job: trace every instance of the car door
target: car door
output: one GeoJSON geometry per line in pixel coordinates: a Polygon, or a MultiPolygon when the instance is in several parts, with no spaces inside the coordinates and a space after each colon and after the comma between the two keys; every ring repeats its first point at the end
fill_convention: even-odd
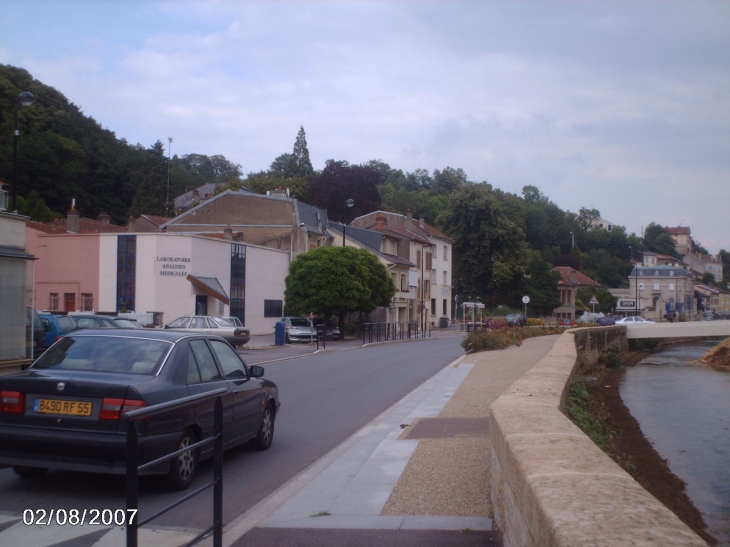
{"type": "Polygon", "coordinates": [[[231,387],[233,394],[234,419],[237,437],[244,440],[252,437],[257,433],[261,414],[265,402],[264,393],[261,387],[261,380],[250,377],[248,369],[238,355],[228,343],[220,340],[210,339],[210,344],[231,387]]]}
{"type": "MultiPolygon", "coordinates": [[[[191,396],[225,387],[229,392],[222,397],[223,407],[223,439],[226,444],[234,440],[235,428],[233,423],[234,411],[233,393],[230,387],[230,382],[224,378],[208,345],[204,338],[189,340],[189,347],[187,369],[187,386],[191,396]]],[[[199,409],[198,420],[203,432],[203,438],[212,434],[214,422],[214,401],[202,405],[199,409]]]]}

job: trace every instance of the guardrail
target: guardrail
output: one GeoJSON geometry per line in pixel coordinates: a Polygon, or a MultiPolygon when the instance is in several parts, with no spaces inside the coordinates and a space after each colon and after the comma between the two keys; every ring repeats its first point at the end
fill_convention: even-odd
{"type": "Polygon", "coordinates": [[[424,325],[417,322],[411,322],[407,323],[367,323],[363,324],[363,344],[376,342],[431,337],[431,326],[429,322],[424,325]]]}
{"type": "Polygon", "coordinates": [[[222,434],[223,426],[223,416],[221,395],[228,393],[227,389],[221,388],[216,390],[175,400],[128,412],[124,415],[128,419],[127,434],[127,454],[126,503],[127,515],[133,515],[127,524],[126,537],[126,547],[138,547],[138,528],[209,488],[214,486],[213,503],[213,524],[183,546],[188,547],[197,543],[212,531],[214,547],[222,547],[222,488],[223,448],[222,434]],[[138,482],[139,472],[170,460],[185,452],[196,449],[210,443],[214,443],[213,479],[204,485],[144,519],[139,519],[139,486],[138,482]],[[194,444],[147,463],[139,465],[139,449],[137,423],[140,420],[214,398],[216,398],[214,410],[214,430],[213,435],[194,444]]]}

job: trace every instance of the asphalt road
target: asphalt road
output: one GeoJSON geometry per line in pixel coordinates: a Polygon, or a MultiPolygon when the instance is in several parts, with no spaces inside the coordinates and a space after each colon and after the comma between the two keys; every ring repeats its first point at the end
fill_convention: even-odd
{"type": "MultiPolygon", "coordinates": [[[[224,524],[236,518],[311,464],[462,354],[459,336],[393,343],[310,355],[266,364],[266,375],[280,386],[282,405],[277,421],[273,447],[265,452],[258,452],[242,447],[226,452],[224,472],[224,524]]],[[[44,479],[19,480],[11,469],[0,469],[0,511],[19,514],[25,509],[75,508],[82,509],[124,508],[125,492],[124,477],[56,471],[50,471],[44,479]]],[[[207,527],[212,521],[212,493],[206,492],[154,521],[155,525],[199,529],[207,527]]],[[[140,512],[143,517],[172,502],[179,494],[166,491],[161,480],[154,477],[144,477],[141,482],[140,512]]],[[[277,350],[241,352],[249,364],[260,363],[277,357],[277,350]]],[[[201,464],[200,473],[191,488],[204,484],[210,478],[212,463],[208,461],[201,464]]]]}

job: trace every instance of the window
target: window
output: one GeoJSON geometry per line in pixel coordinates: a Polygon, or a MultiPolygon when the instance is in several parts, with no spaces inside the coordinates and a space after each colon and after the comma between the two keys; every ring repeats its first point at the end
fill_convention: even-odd
{"type": "Polygon", "coordinates": [[[669,289],[670,291],[674,291],[675,289],[675,284],[673,283],[669,283],[669,289]]]}
{"type": "Polygon", "coordinates": [[[193,317],[189,328],[201,329],[205,329],[208,328],[207,322],[205,317],[193,317]]]}
{"type": "Polygon", "coordinates": [[[448,256],[447,258],[448,253],[447,252],[448,248],[445,244],[443,247],[443,260],[446,261],[448,260],[448,256]]]}
{"type": "Polygon", "coordinates": [[[447,271],[443,271],[443,284],[446,285],[447,283],[447,271]]]}
{"type": "Polygon", "coordinates": [[[443,299],[442,306],[442,314],[443,316],[447,316],[447,300],[445,299],[443,299]]]}
{"type": "Polygon", "coordinates": [[[118,235],[117,262],[117,311],[130,311],[135,309],[135,301],[136,287],[135,283],[136,275],[136,235],[118,235]]]}
{"type": "Polygon", "coordinates": [[[432,316],[435,316],[436,314],[436,299],[431,299],[431,312],[432,316]]]}
{"type": "Polygon", "coordinates": [[[657,282],[656,281],[653,285],[653,290],[656,291],[660,290],[660,284],[657,282]]]}
{"type": "MultiPolygon", "coordinates": [[[[190,342],[190,347],[198,366],[201,379],[204,382],[221,379],[221,377],[212,355],[207,345],[204,340],[194,340],[190,342]]],[[[188,377],[190,377],[190,370],[188,373],[188,377]]]]}
{"type": "Polygon", "coordinates": [[[94,307],[93,306],[93,293],[81,293],[81,311],[93,311],[94,307]]]}
{"type": "Polygon", "coordinates": [[[227,379],[237,379],[246,378],[247,374],[245,370],[242,362],[233,349],[226,343],[221,341],[211,340],[210,343],[215,353],[227,379]]]}
{"type": "Polygon", "coordinates": [[[437,247],[438,246],[434,245],[432,251],[432,255],[435,260],[437,257],[437,247]]]}
{"type": "Polygon", "coordinates": [[[264,300],[264,317],[283,317],[283,300],[264,300]]]}
{"type": "Polygon", "coordinates": [[[243,324],[245,324],[245,300],[246,278],[245,274],[246,270],[246,246],[241,244],[233,243],[231,246],[231,284],[230,289],[231,293],[230,300],[230,315],[235,316],[240,318],[243,324]]]}
{"type": "Polygon", "coordinates": [[[58,293],[50,293],[49,298],[49,310],[52,311],[58,311],[59,307],[59,297],[58,293]]]}

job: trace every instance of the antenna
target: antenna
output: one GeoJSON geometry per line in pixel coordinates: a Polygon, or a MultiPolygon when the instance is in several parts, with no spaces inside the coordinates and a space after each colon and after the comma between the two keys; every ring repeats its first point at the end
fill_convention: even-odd
{"type": "Polygon", "coordinates": [[[167,187],[166,200],[165,204],[166,214],[169,210],[169,206],[170,200],[169,201],[170,181],[170,173],[171,151],[171,145],[173,141],[173,137],[169,136],[168,139],[169,143],[168,150],[168,154],[167,177],[167,187]]]}

